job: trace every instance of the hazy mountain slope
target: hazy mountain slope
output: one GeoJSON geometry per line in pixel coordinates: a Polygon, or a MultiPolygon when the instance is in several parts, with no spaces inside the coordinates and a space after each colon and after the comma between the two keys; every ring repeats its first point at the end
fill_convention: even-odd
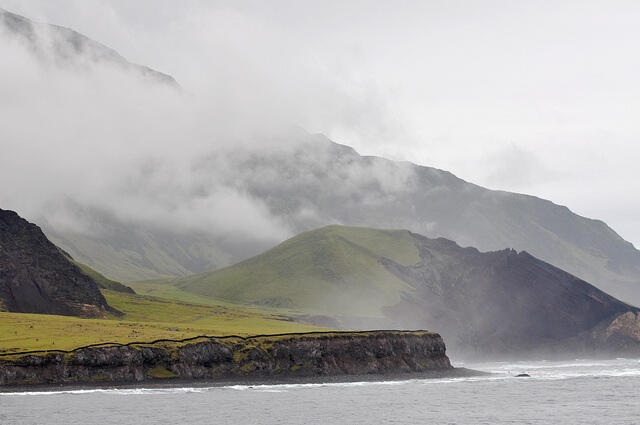
{"type": "Polygon", "coordinates": [[[464,181],[445,171],[404,162],[397,162],[375,157],[360,156],[351,148],[335,144],[321,135],[301,143],[295,153],[276,153],[239,159],[236,169],[247,170],[247,174],[235,181],[259,199],[264,199],[276,215],[284,216],[297,232],[332,223],[389,228],[403,228],[432,237],[440,236],[454,240],[464,246],[474,246],[484,251],[508,248],[525,250],[542,259],[594,283],[602,289],[640,304],[640,252],[601,221],[588,219],[572,213],[569,209],[535,197],[499,191],[492,191],[464,181]]]}
{"type": "Polygon", "coordinates": [[[233,258],[244,258],[238,253],[247,249],[233,250],[242,241],[229,241],[199,232],[187,232],[140,223],[133,224],[120,221],[114,217],[93,209],[82,213],[84,217],[92,220],[100,230],[96,232],[81,233],[67,229],[58,230],[44,218],[39,221],[48,237],[71,254],[74,258],[113,279],[124,282],[145,279],[172,276],[184,276],[230,264],[233,258]]]}
{"type": "MultiPolygon", "coordinates": [[[[445,171],[413,164],[359,155],[351,148],[334,143],[324,137],[298,134],[295,141],[286,148],[252,152],[216,153],[193,164],[194,182],[193,198],[214,196],[221,185],[246,194],[266,205],[274,218],[286,224],[293,234],[332,223],[385,228],[403,228],[432,237],[442,236],[466,246],[474,246],[484,251],[508,248],[528,251],[539,258],[593,283],[601,289],[627,301],[640,304],[640,253],[604,223],[574,214],[567,208],[536,197],[486,189],[464,181],[445,171]]],[[[228,265],[260,252],[278,241],[224,238],[202,232],[188,232],[142,223],[124,223],[101,211],[83,209],[82,220],[92,220],[96,227],[109,229],[106,235],[92,236],[58,229],[44,224],[45,231],[59,244],[81,261],[118,280],[152,278],[161,275],[183,275],[228,265]]]]}
{"type": "Polygon", "coordinates": [[[171,76],[141,65],[131,63],[114,50],[71,29],[60,26],[35,22],[23,16],[15,14],[0,8],[0,36],[4,31],[5,35],[13,36],[28,44],[29,48],[43,60],[52,60],[55,64],[63,66],[86,67],[93,65],[108,65],[113,66],[136,73],[141,77],[150,81],[178,87],[177,83],[171,76]]]}
{"type": "Polygon", "coordinates": [[[589,284],[526,253],[510,250],[482,253],[474,248],[463,248],[445,238],[431,239],[409,232],[330,226],[299,235],[260,255],[225,269],[173,280],[172,284],[183,290],[240,303],[283,306],[308,314],[329,316],[346,328],[366,328],[379,327],[432,329],[441,332],[453,350],[495,355],[524,351],[637,350],[640,346],[636,330],[615,331],[612,324],[629,313],[637,317],[639,310],[617,300],[589,284]]]}
{"type": "Polygon", "coordinates": [[[118,292],[134,294],[135,292],[133,289],[119,282],[114,281],[105,277],[105,276],[89,267],[72,259],[71,261],[79,267],[82,273],[86,275],[92,279],[96,282],[99,288],[113,291],[118,292]]]}
{"type": "Polygon", "coordinates": [[[115,312],[107,303],[98,288],[98,284],[73,263],[54,245],[46,237],[37,226],[19,217],[15,212],[0,209],[0,304],[2,310],[14,312],[52,314],[87,316],[92,317],[101,316],[108,311],[115,312]]]}
{"type": "MultiPolygon", "coordinates": [[[[184,230],[184,215],[176,217],[174,222],[153,223],[153,219],[127,219],[118,205],[78,205],[79,200],[70,200],[70,218],[65,223],[77,221],[77,213],[88,226],[70,227],[38,219],[48,236],[77,259],[109,277],[121,281],[168,276],[182,276],[232,264],[256,254],[289,236],[327,224],[338,224],[408,229],[424,235],[446,237],[466,246],[475,246],[484,251],[510,247],[523,250],[572,273],[625,300],[640,304],[640,252],[601,221],[580,217],[566,208],[535,197],[485,189],[466,182],[445,171],[408,163],[358,155],[353,149],[332,142],[324,137],[297,132],[282,143],[266,143],[267,147],[227,152],[217,150],[207,157],[200,157],[184,170],[169,170],[178,174],[187,174],[192,185],[169,199],[154,199],[164,207],[168,202],[171,211],[233,191],[268,209],[273,222],[288,228],[277,237],[267,239],[203,228],[184,230]]],[[[171,77],[128,62],[115,51],[72,30],[54,25],[41,24],[0,9],[0,31],[22,40],[36,54],[59,65],[81,69],[88,66],[117,67],[130,70],[144,78],[175,85],[171,77]]],[[[127,176],[123,188],[136,187],[142,194],[158,192],[158,188],[144,186],[156,175],[162,181],[167,179],[162,170],[150,164],[139,176],[127,176]]],[[[263,145],[264,140],[255,140],[254,147],[263,145]]]]}

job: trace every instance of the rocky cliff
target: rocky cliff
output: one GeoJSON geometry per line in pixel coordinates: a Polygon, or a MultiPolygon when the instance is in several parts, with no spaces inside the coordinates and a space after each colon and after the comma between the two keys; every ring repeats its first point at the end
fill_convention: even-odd
{"type": "Polygon", "coordinates": [[[170,378],[220,380],[248,380],[256,378],[302,378],[376,374],[396,374],[453,369],[445,352],[445,344],[439,334],[423,331],[372,331],[292,334],[243,338],[239,337],[204,337],[182,342],[163,342],[82,348],[69,352],[52,352],[41,354],[29,354],[0,357],[0,386],[43,384],[106,383],[127,383],[170,378]]]}
{"type": "Polygon", "coordinates": [[[74,264],[52,243],[48,240],[39,227],[23,219],[16,212],[0,209],[0,309],[13,312],[70,315],[89,317],[101,317],[107,311],[116,312],[107,303],[94,280],[85,274],[74,264]]]}
{"type": "Polygon", "coordinates": [[[594,286],[527,253],[510,249],[484,253],[474,248],[464,248],[447,239],[432,239],[412,233],[421,261],[411,266],[403,266],[389,259],[380,259],[381,263],[393,274],[411,286],[414,291],[395,306],[388,308],[387,315],[397,320],[396,327],[421,323],[442,333],[453,348],[474,356],[482,355],[496,358],[512,353],[547,356],[570,352],[579,355],[590,355],[598,353],[640,353],[640,323],[635,319],[640,310],[604,293],[594,286]]]}

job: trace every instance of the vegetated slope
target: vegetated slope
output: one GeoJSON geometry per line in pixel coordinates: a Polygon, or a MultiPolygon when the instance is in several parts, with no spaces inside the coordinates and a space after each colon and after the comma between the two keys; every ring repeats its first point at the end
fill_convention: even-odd
{"type": "Polygon", "coordinates": [[[335,320],[344,328],[382,328],[429,329],[442,333],[449,347],[455,350],[492,355],[541,351],[622,351],[640,349],[640,323],[621,326],[628,314],[638,318],[638,310],[610,296],[584,281],[528,254],[510,249],[483,253],[474,248],[464,248],[444,238],[431,239],[409,232],[330,226],[299,235],[258,256],[221,270],[169,281],[181,290],[240,303],[283,306],[310,315],[325,315],[335,320]]]}
{"type": "Polygon", "coordinates": [[[98,285],[91,277],[84,273],[64,255],[55,245],[50,242],[37,226],[21,218],[16,212],[0,209],[0,303],[3,310],[15,312],[72,315],[95,317],[104,315],[107,311],[116,312],[108,304],[98,289],[98,285]]]}
{"type": "Polygon", "coordinates": [[[74,231],[67,228],[60,232],[43,217],[38,220],[48,237],[78,260],[112,279],[123,282],[171,276],[184,276],[230,264],[232,258],[245,258],[238,254],[233,256],[222,248],[230,249],[235,244],[205,234],[194,232],[176,232],[169,228],[151,227],[142,223],[125,223],[108,214],[93,209],[79,210],[79,206],[68,206],[72,217],[76,212],[96,225],[101,231],[89,234],[74,231]]]}
{"type": "MultiPolygon", "coordinates": [[[[351,148],[334,143],[324,137],[298,133],[281,148],[264,151],[240,151],[233,154],[216,153],[201,159],[192,168],[195,193],[200,197],[214,196],[220,185],[236,190],[267,206],[274,219],[290,228],[293,234],[334,223],[383,228],[402,228],[431,237],[445,237],[465,246],[474,246],[483,251],[511,248],[522,250],[569,272],[626,301],[640,304],[640,253],[604,223],[574,214],[567,208],[536,197],[486,189],[464,181],[448,172],[415,164],[359,155],[351,148]]],[[[182,276],[225,266],[257,254],[278,242],[244,236],[233,238],[212,234],[183,231],[141,223],[125,223],[110,212],[75,204],[66,213],[74,214],[101,231],[97,236],[56,228],[43,222],[47,234],[81,261],[113,278],[125,281],[169,275],[182,276]]]]}
{"type": "Polygon", "coordinates": [[[56,25],[35,22],[25,17],[0,8],[0,33],[3,32],[7,35],[16,37],[27,44],[32,51],[44,60],[50,60],[59,65],[65,66],[72,65],[76,67],[86,67],[92,64],[105,64],[136,73],[140,77],[154,83],[166,84],[177,88],[178,84],[171,76],[141,65],[131,63],[114,50],[71,29],[56,25]]]}
{"type": "Polygon", "coordinates": [[[135,292],[133,289],[119,282],[114,281],[105,277],[105,276],[89,267],[72,259],[70,260],[79,267],[82,273],[93,279],[98,285],[102,289],[112,290],[113,291],[134,294],[135,292]]]}
{"type": "Polygon", "coordinates": [[[0,312],[0,353],[55,349],[68,350],[87,345],[109,342],[124,344],[131,342],[152,341],[159,339],[182,339],[202,335],[240,335],[271,334],[325,330],[326,328],[291,321],[287,316],[245,309],[216,305],[206,305],[181,302],[106,290],[102,290],[104,295],[110,305],[121,311],[121,315],[108,315],[107,319],[81,319],[76,317],[34,314],[0,312]]]}
{"type": "MultiPolygon", "coordinates": [[[[483,251],[511,248],[525,251],[594,284],[603,290],[627,301],[640,304],[640,252],[601,221],[578,216],[567,208],[536,197],[500,191],[492,191],[464,181],[446,171],[375,157],[362,156],[349,147],[336,144],[320,135],[301,141],[294,152],[262,153],[239,159],[232,169],[248,171],[235,180],[235,184],[267,203],[274,215],[284,217],[297,233],[333,223],[381,228],[401,228],[431,237],[445,237],[465,246],[473,246],[483,251]]],[[[208,164],[213,168],[214,161],[208,164]]]]}
{"type": "Polygon", "coordinates": [[[419,259],[408,232],[345,228],[338,226],[331,226],[321,230],[301,234],[258,256],[221,270],[162,282],[166,284],[172,283],[180,289],[200,295],[233,302],[292,309],[301,309],[306,312],[320,312],[335,315],[345,314],[364,317],[382,317],[382,307],[391,301],[400,302],[400,292],[410,290],[409,285],[386,271],[383,265],[376,260],[381,256],[392,258],[400,264],[409,265],[416,263],[419,259]]]}
{"type": "Polygon", "coordinates": [[[106,278],[105,276],[86,265],[76,261],[65,250],[59,249],[65,257],[79,268],[81,272],[95,281],[99,288],[104,289],[120,292],[129,293],[133,294],[136,292],[133,289],[119,282],[106,278]]]}

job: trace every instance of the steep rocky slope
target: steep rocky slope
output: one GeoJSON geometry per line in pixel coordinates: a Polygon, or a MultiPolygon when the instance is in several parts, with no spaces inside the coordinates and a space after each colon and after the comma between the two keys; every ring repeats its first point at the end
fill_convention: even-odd
{"type": "Polygon", "coordinates": [[[498,357],[514,353],[607,352],[639,351],[640,343],[635,322],[639,310],[620,301],[582,280],[528,254],[510,249],[483,253],[474,248],[464,248],[445,238],[432,239],[406,231],[398,231],[331,226],[299,235],[258,256],[224,269],[183,278],[159,281],[157,285],[170,285],[179,290],[239,303],[285,308],[314,320],[320,320],[345,328],[359,329],[376,328],[434,329],[441,333],[454,351],[498,357]]]}
{"type": "Polygon", "coordinates": [[[0,209],[0,304],[5,311],[16,312],[73,315],[92,317],[100,317],[107,311],[116,311],[110,308],[98,288],[98,284],[64,256],[60,249],[50,242],[37,226],[21,218],[16,212],[0,209]]]}

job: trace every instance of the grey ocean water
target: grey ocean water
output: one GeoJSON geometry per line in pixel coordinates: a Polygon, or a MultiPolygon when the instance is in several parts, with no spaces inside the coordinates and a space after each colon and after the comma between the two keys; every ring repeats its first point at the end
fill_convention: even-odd
{"type": "Polygon", "coordinates": [[[311,384],[193,388],[63,391],[59,392],[0,394],[0,424],[118,424],[374,424],[383,423],[406,424],[551,424],[640,424],[640,359],[618,359],[614,360],[582,360],[559,362],[538,362],[467,364],[463,366],[496,373],[487,377],[333,384],[311,384]],[[532,378],[517,378],[512,375],[528,372],[532,378]]]}

